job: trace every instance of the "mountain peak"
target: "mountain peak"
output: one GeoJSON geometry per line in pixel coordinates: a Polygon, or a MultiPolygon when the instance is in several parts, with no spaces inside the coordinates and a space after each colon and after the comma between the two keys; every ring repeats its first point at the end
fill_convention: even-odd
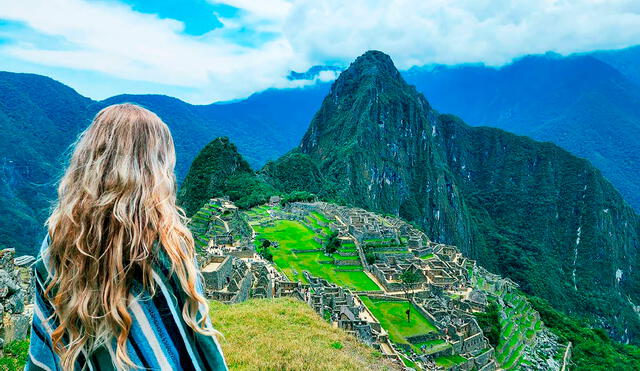
{"type": "Polygon", "coordinates": [[[346,96],[347,100],[345,104],[350,104],[350,98],[365,97],[370,98],[381,95],[397,95],[397,94],[414,96],[418,95],[414,88],[406,83],[401,74],[395,66],[390,56],[380,51],[375,50],[371,50],[366,52],[353,61],[347,69],[343,71],[333,84],[330,94],[334,102],[342,101],[346,96]]]}
{"type": "Polygon", "coordinates": [[[309,128],[302,141],[300,147],[304,153],[314,156],[336,156],[328,150],[332,143],[353,143],[358,148],[365,148],[381,143],[394,143],[400,135],[406,137],[433,130],[427,118],[432,109],[424,97],[416,91],[414,87],[406,83],[388,55],[379,51],[367,51],[353,62],[335,81],[328,96],[324,100],[319,112],[312,121],[309,128]],[[319,143],[326,142],[326,146],[319,143]]]}
{"type": "Polygon", "coordinates": [[[370,76],[374,77],[387,76],[396,79],[401,79],[400,73],[395,66],[390,56],[380,51],[374,50],[370,50],[358,57],[341,76],[348,75],[344,77],[353,78],[360,78],[370,76]]]}

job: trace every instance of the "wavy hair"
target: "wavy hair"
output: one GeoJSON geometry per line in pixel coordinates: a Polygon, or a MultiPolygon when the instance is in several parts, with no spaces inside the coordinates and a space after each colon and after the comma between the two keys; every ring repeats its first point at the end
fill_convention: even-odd
{"type": "Polygon", "coordinates": [[[152,295],[156,292],[153,277],[154,245],[163,248],[171,263],[171,272],[176,275],[188,297],[182,310],[183,319],[194,331],[213,336],[215,331],[208,326],[207,300],[196,289],[199,273],[195,265],[193,237],[185,225],[186,219],[183,210],[176,206],[175,157],[174,144],[168,127],[157,115],[139,106],[131,104],[120,104],[107,107],[98,113],[91,124],[80,136],[70,160],[69,166],[59,183],[57,204],[47,222],[50,242],[47,252],[52,270],[51,283],[45,288],[45,295],[53,304],[58,325],[52,332],[52,343],[65,371],[73,369],[78,356],[83,352],[89,353],[101,345],[111,347],[115,338],[115,365],[120,369],[139,368],[127,355],[126,343],[132,322],[128,309],[132,281],[137,278],[152,295]]]}

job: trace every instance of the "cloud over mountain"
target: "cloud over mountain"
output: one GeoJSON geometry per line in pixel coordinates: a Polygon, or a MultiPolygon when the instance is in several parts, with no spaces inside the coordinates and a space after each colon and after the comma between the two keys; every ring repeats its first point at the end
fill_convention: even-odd
{"type": "MultiPolygon", "coordinates": [[[[453,1],[389,1],[367,0],[337,1],[233,0],[209,1],[205,8],[201,4],[196,13],[209,12],[214,13],[208,32],[197,35],[186,32],[193,17],[175,14],[159,9],[167,1],[145,2],[138,0],[105,1],[63,0],[43,1],[0,2],[0,68],[44,73],[77,87],[82,93],[99,98],[125,91],[135,93],[159,92],[175,95],[192,102],[202,103],[239,98],[270,87],[296,86],[305,83],[286,79],[290,70],[303,71],[314,65],[331,64],[343,65],[367,49],[382,49],[392,55],[400,68],[433,63],[481,62],[497,66],[521,55],[552,50],[563,54],[598,49],[625,47],[640,41],[640,4],[629,0],[570,0],[566,1],[514,0],[488,1],[457,0],[453,1]]],[[[182,1],[180,7],[194,6],[195,2],[182,1]]]]}

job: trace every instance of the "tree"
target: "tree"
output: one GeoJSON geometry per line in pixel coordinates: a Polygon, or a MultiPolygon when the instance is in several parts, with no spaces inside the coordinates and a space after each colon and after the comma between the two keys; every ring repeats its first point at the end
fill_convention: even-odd
{"type": "Polygon", "coordinates": [[[501,329],[500,322],[500,317],[499,315],[500,309],[495,301],[491,301],[486,308],[485,312],[475,312],[474,315],[480,327],[492,346],[497,347],[499,341],[501,329]]]}
{"type": "Polygon", "coordinates": [[[270,252],[268,248],[264,248],[266,249],[263,249],[261,254],[263,258],[270,262],[273,262],[273,256],[271,252],[270,252]]]}
{"type": "Polygon", "coordinates": [[[365,257],[368,264],[370,265],[375,264],[375,263],[377,260],[376,255],[372,253],[366,253],[365,257]]]}
{"type": "Polygon", "coordinates": [[[335,232],[332,232],[327,241],[324,248],[326,253],[331,254],[336,252],[340,246],[340,241],[338,237],[338,232],[333,231],[335,232]]]}
{"type": "Polygon", "coordinates": [[[403,289],[408,300],[412,299],[410,296],[410,292],[421,280],[420,275],[414,270],[409,267],[399,277],[403,287],[403,289]]]}

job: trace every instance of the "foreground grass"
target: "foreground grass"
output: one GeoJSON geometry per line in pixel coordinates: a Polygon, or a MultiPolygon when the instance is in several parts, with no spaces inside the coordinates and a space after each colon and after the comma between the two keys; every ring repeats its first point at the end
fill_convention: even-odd
{"type": "Polygon", "coordinates": [[[5,370],[10,371],[19,370],[23,370],[27,360],[28,356],[29,340],[19,340],[11,342],[5,344],[3,349],[4,355],[0,359],[0,370],[4,371],[5,370]]]}
{"type": "Polygon", "coordinates": [[[389,363],[375,350],[361,343],[354,337],[339,329],[332,327],[303,302],[287,298],[277,299],[256,299],[233,305],[226,305],[216,302],[211,302],[211,311],[214,327],[225,335],[221,343],[229,368],[235,370],[389,370],[400,369],[396,365],[389,363]]]}

